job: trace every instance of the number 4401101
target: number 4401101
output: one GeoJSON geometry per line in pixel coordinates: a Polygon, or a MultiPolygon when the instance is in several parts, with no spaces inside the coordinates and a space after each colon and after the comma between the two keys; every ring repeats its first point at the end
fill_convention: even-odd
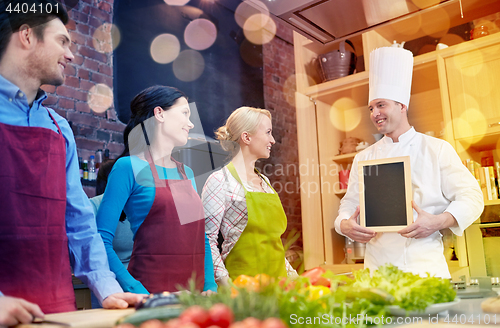
{"type": "Polygon", "coordinates": [[[10,13],[27,13],[44,14],[59,13],[59,4],[52,5],[51,3],[42,4],[38,4],[18,3],[13,7],[10,2],[5,10],[10,13]]]}
{"type": "Polygon", "coordinates": [[[497,315],[495,314],[489,315],[491,314],[481,314],[471,315],[467,316],[466,314],[456,314],[453,316],[446,315],[443,320],[443,322],[450,324],[497,324],[497,315]]]}

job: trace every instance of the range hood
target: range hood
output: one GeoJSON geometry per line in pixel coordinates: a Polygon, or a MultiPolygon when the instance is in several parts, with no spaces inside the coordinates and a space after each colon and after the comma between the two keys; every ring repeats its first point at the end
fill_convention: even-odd
{"type": "MultiPolygon", "coordinates": [[[[459,17],[449,17],[453,24],[464,23],[490,13],[494,13],[500,1],[493,0],[383,0],[260,0],[266,5],[270,13],[284,22],[298,32],[309,38],[322,44],[327,44],[339,39],[343,39],[360,34],[377,27],[393,21],[407,18],[439,8],[443,8],[459,17]],[[476,17],[467,17],[460,19],[466,9],[476,13],[476,17]]],[[[244,0],[248,2],[254,2],[259,0],[244,0]]]]}

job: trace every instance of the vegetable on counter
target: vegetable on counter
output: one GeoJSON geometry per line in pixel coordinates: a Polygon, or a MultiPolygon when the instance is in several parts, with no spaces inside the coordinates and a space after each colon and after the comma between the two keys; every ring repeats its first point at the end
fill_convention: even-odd
{"type": "Polygon", "coordinates": [[[394,297],[394,301],[392,305],[397,305],[408,311],[415,310],[423,311],[427,306],[438,303],[452,302],[456,296],[456,292],[452,287],[448,279],[433,277],[429,277],[423,278],[412,273],[402,271],[395,266],[391,265],[386,265],[381,267],[370,276],[369,270],[365,269],[354,272],[355,282],[351,285],[356,288],[375,288],[385,291],[394,297]]]}
{"type": "MultiPolygon", "coordinates": [[[[369,270],[360,270],[353,273],[353,278],[343,275],[335,275],[330,271],[318,268],[307,271],[295,279],[285,278],[275,279],[263,274],[254,277],[242,275],[231,281],[229,287],[220,287],[217,294],[203,296],[192,289],[191,293],[182,293],[178,296],[182,309],[171,305],[161,308],[141,309],[120,321],[122,325],[131,323],[142,328],[264,328],[309,327],[365,328],[368,322],[382,322],[383,318],[389,316],[387,306],[396,304],[407,311],[423,311],[428,305],[453,301],[456,294],[449,280],[433,277],[423,277],[402,271],[391,265],[381,267],[370,276],[369,270]],[[345,322],[345,318],[363,318],[360,320],[345,322]]],[[[132,328],[128,325],[119,328],[132,328]]]]}

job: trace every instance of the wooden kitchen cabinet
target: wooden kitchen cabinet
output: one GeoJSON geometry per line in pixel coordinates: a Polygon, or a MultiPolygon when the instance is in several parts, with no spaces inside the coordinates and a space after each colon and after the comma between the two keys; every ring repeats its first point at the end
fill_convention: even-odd
{"type": "MultiPolygon", "coordinates": [[[[462,159],[470,159],[481,163],[481,151],[493,150],[494,160],[500,162],[500,94],[498,90],[500,83],[500,33],[497,33],[442,50],[439,55],[442,66],[440,80],[442,86],[443,102],[444,114],[447,118],[446,123],[450,141],[462,159]]],[[[487,201],[485,205],[496,204],[498,201],[487,201]]]]}
{"type": "Polygon", "coordinates": [[[500,39],[496,34],[489,37],[464,44],[459,50],[460,54],[449,54],[445,59],[446,73],[451,111],[451,117],[454,122],[453,129],[455,139],[469,139],[469,143],[476,144],[482,139],[491,135],[498,135],[500,131],[500,94],[498,90],[500,83],[500,39]]]}
{"type": "MultiPolygon", "coordinates": [[[[373,136],[377,131],[370,120],[368,108],[368,54],[377,47],[390,45],[394,39],[372,30],[354,39],[358,57],[364,56],[366,70],[335,80],[321,83],[315,61],[318,55],[337,49],[339,45],[319,46],[301,35],[294,33],[297,90],[296,97],[299,160],[301,167],[307,167],[307,172],[301,169],[301,199],[305,266],[306,270],[319,265],[331,268],[344,263],[345,238],[335,232],[334,223],[344,191],[339,188],[338,174],[340,170],[349,169],[354,155],[339,155],[340,142],[349,137],[357,137],[372,144],[376,141],[373,136]]],[[[500,127],[494,124],[500,121],[500,93],[484,94],[487,86],[498,89],[500,82],[500,33],[414,57],[414,69],[409,114],[409,120],[418,132],[428,132],[451,143],[463,159],[470,158],[478,161],[479,150],[494,149],[500,136],[500,127]],[[470,124],[475,121],[463,117],[473,112],[468,110],[473,98],[466,95],[468,102],[457,105],[461,101],[456,95],[461,95],[467,86],[473,87],[477,96],[478,108],[489,107],[482,114],[489,125],[483,137],[461,134],[458,117],[470,124]],[[459,74],[463,67],[472,78],[465,83],[466,76],[459,74]],[[480,62],[478,58],[487,59],[480,62]]],[[[459,237],[455,251],[461,261],[452,265],[462,271],[468,266],[464,239],[459,237]]]]}

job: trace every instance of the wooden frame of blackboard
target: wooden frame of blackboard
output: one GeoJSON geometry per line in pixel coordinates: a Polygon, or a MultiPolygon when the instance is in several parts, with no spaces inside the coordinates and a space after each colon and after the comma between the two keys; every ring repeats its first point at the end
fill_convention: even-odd
{"type": "Polygon", "coordinates": [[[371,160],[358,162],[359,187],[360,203],[360,225],[378,232],[391,232],[398,231],[402,229],[413,222],[411,175],[410,164],[410,156],[371,160]]]}

